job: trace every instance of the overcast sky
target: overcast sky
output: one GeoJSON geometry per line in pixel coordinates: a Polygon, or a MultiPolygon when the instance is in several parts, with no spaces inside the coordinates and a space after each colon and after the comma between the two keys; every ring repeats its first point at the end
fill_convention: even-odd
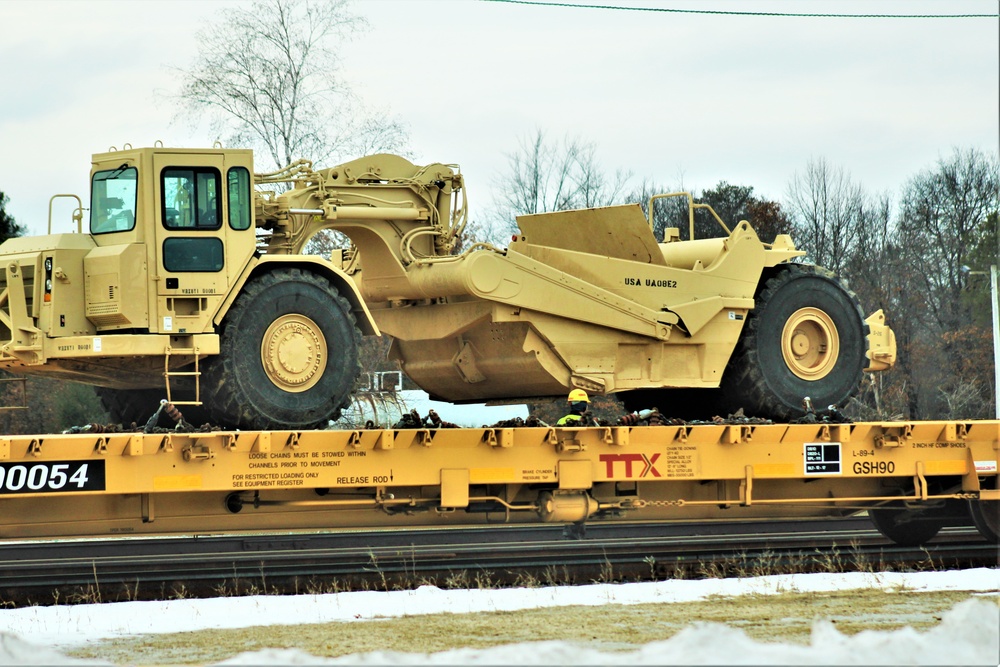
{"type": "MultiPolygon", "coordinates": [[[[368,104],[385,107],[407,124],[414,161],[459,163],[466,178],[472,212],[489,202],[491,186],[520,138],[541,128],[554,138],[575,137],[596,144],[598,160],[610,171],[620,167],[662,185],[706,189],[721,181],[753,186],[759,194],[781,201],[792,177],[811,157],[823,157],[872,190],[897,193],[908,179],[957,147],[997,151],[1000,141],[999,22],[997,18],[869,19],[696,15],[490,3],[471,0],[368,0],[355,5],[370,27],[345,47],[345,73],[368,104]]],[[[174,121],[177,108],[168,95],[180,85],[170,66],[188,66],[197,55],[196,28],[223,16],[234,1],[152,0],[132,2],[0,0],[0,188],[9,198],[8,211],[32,233],[45,233],[49,196],[69,191],[87,198],[90,155],[127,142],[135,145],[209,146],[215,139],[207,125],[197,129],[174,121]]],[[[655,0],[621,0],[620,5],[746,11],[926,14],[997,13],[996,0],[835,0],[655,0]]],[[[68,212],[56,218],[56,230],[69,229],[68,212]]]]}

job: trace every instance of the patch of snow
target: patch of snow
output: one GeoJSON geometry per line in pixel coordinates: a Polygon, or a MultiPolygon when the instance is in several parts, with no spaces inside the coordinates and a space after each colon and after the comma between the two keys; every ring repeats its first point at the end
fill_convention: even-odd
{"type": "MultiPolygon", "coordinates": [[[[0,665],[76,664],[55,651],[103,639],[214,628],[233,628],[297,623],[360,622],[381,618],[427,614],[508,611],[554,606],[685,602],[710,597],[863,589],[922,591],[958,590],[987,593],[1000,591],[1000,570],[984,568],[970,570],[912,573],[853,573],[781,575],[741,579],[675,580],[659,582],[513,589],[445,590],[426,585],[411,591],[368,591],[320,595],[240,597],[24,608],[0,610],[0,665]]],[[[505,646],[482,650],[460,649],[429,655],[379,652],[330,660],[317,658],[299,651],[269,650],[238,656],[222,664],[822,664],[1000,664],[1000,610],[995,603],[971,599],[953,608],[942,624],[922,634],[908,628],[894,632],[863,632],[850,637],[841,634],[829,621],[814,625],[810,647],[757,643],[740,630],[717,624],[694,624],[668,640],[625,652],[607,652],[567,642],[546,642],[505,646]]]]}
{"type": "Polygon", "coordinates": [[[15,635],[0,630],[0,665],[23,666],[80,665],[107,665],[111,663],[70,658],[52,648],[31,643],[25,641],[15,635]]]}
{"type": "Polygon", "coordinates": [[[925,632],[905,628],[895,631],[865,631],[852,635],[841,634],[829,621],[816,621],[808,646],[753,641],[743,630],[716,623],[695,623],[667,640],[649,643],[635,650],[609,652],[565,641],[554,641],[514,644],[484,649],[458,649],[430,654],[391,652],[375,652],[331,658],[320,658],[298,650],[268,650],[244,653],[217,665],[499,665],[803,665],[996,665],[1000,659],[1000,608],[995,604],[978,600],[966,600],[945,613],[939,625],[925,632]]]}

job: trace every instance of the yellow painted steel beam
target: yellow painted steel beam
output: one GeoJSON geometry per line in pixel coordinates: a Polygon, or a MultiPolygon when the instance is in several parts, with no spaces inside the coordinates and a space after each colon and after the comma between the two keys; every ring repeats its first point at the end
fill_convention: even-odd
{"type": "Polygon", "coordinates": [[[0,536],[237,529],[301,526],[319,528],[399,522],[399,512],[432,512],[414,522],[435,523],[445,513],[491,504],[508,515],[524,514],[523,519],[577,520],[602,510],[635,512],[636,518],[722,518],[728,512],[747,518],[787,516],[837,516],[891,501],[933,502],[948,499],[995,499],[996,481],[980,485],[980,480],[998,476],[1000,421],[976,422],[875,422],[835,425],[709,425],[636,427],[449,429],[239,432],[142,434],[136,433],[0,436],[0,536]],[[235,516],[233,509],[245,506],[253,509],[235,516]],[[570,509],[546,513],[545,505],[570,509]]]}

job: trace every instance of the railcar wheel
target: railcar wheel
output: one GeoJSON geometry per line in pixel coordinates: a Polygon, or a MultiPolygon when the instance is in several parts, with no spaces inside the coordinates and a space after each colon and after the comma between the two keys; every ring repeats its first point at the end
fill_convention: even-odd
{"type": "Polygon", "coordinates": [[[869,517],[875,528],[884,536],[898,545],[903,546],[918,546],[929,542],[940,530],[943,526],[943,521],[927,517],[922,517],[921,513],[909,510],[897,503],[878,508],[872,508],[868,510],[869,517]]]}
{"type": "Polygon", "coordinates": [[[227,495],[224,501],[224,504],[228,512],[235,514],[241,512],[244,506],[244,500],[240,493],[235,492],[227,495]]]}
{"type": "Polygon", "coordinates": [[[299,429],[319,427],[339,417],[342,408],[347,404],[359,371],[358,350],[361,335],[347,301],[326,278],[295,268],[274,270],[249,281],[224,319],[221,331],[220,355],[204,363],[203,398],[214,421],[225,426],[247,429],[299,429]]]}
{"type": "Polygon", "coordinates": [[[809,396],[817,409],[830,405],[843,406],[857,391],[866,365],[867,329],[858,299],[832,272],[817,266],[793,264],[783,268],[766,281],[757,296],[755,307],[749,314],[743,334],[724,376],[723,385],[727,403],[732,410],[742,406],[746,414],[778,420],[794,419],[803,415],[802,400],[809,396]]]}
{"type": "MultiPolygon", "coordinates": [[[[994,543],[1000,544],[1000,501],[990,500],[969,500],[969,510],[974,524],[982,536],[987,540],[994,543]]],[[[995,488],[998,479],[994,477],[991,488],[995,488]]]]}

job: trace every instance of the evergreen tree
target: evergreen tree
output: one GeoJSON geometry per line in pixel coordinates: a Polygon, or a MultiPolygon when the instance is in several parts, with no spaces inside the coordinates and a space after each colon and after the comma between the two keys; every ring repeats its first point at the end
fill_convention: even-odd
{"type": "Polygon", "coordinates": [[[6,206],[9,200],[7,196],[0,190],[0,243],[10,238],[20,236],[25,232],[24,227],[15,221],[13,217],[6,212],[6,206]]]}

